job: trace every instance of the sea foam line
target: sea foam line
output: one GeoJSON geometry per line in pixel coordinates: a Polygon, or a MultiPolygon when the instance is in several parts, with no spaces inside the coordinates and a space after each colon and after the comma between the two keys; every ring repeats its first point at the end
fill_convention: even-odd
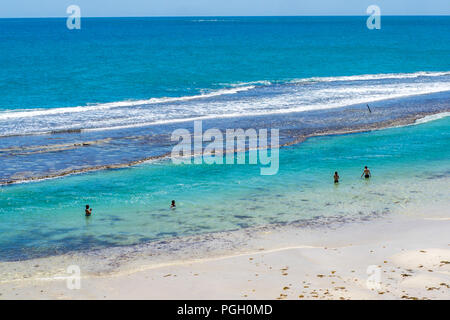
{"type": "Polygon", "coordinates": [[[414,125],[422,124],[425,123],[441,119],[445,118],[449,116],[450,116],[450,112],[444,112],[440,113],[431,115],[428,115],[422,118],[418,119],[414,122],[414,125]]]}
{"type": "MultiPolygon", "coordinates": [[[[42,109],[27,109],[11,110],[0,112],[0,120],[22,118],[27,117],[51,115],[80,112],[104,110],[123,107],[130,107],[139,105],[168,103],[201,99],[225,95],[230,95],[245,91],[251,90],[259,86],[267,86],[275,83],[267,80],[258,81],[244,82],[232,84],[227,84],[232,87],[190,96],[153,98],[140,100],[130,100],[82,106],[42,109]]],[[[370,74],[349,76],[323,77],[315,77],[291,80],[286,83],[328,82],[338,82],[368,80],[395,79],[406,79],[422,77],[434,77],[450,75],[450,71],[430,72],[421,71],[413,73],[370,74]]]]}
{"type": "Polygon", "coordinates": [[[265,111],[259,110],[250,112],[240,113],[237,112],[225,114],[216,114],[183,118],[178,118],[163,120],[158,120],[131,124],[106,127],[86,128],[81,131],[98,131],[117,130],[144,127],[154,125],[174,124],[177,123],[191,122],[197,120],[225,119],[228,118],[245,117],[262,116],[284,114],[320,110],[332,109],[354,105],[377,102],[389,99],[395,99],[419,95],[443,92],[449,90],[447,89],[437,88],[437,89],[424,92],[418,92],[414,94],[409,93],[407,94],[393,94],[389,96],[375,97],[370,99],[364,98],[348,100],[344,100],[337,103],[310,105],[299,106],[301,107],[265,111]]]}
{"type": "Polygon", "coordinates": [[[290,81],[291,83],[314,82],[326,82],[349,81],[372,80],[395,79],[409,79],[421,77],[432,77],[445,76],[450,75],[450,71],[435,72],[431,72],[419,71],[421,72],[409,73],[398,73],[376,74],[368,74],[348,76],[326,77],[315,77],[299,79],[295,79],[290,81]]]}
{"type": "Polygon", "coordinates": [[[87,106],[66,107],[62,108],[40,109],[39,110],[33,109],[23,109],[20,111],[7,111],[0,113],[0,120],[37,116],[42,115],[51,115],[69,113],[91,111],[95,111],[123,107],[129,107],[137,105],[155,104],[185,101],[206,98],[236,93],[253,89],[256,87],[252,85],[250,86],[244,86],[227,89],[223,89],[198,95],[178,97],[151,98],[146,100],[135,100],[114,102],[87,106]]]}
{"type": "MultiPolygon", "coordinates": [[[[128,124],[114,124],[110,122],[100,125],[88,128],[70,127],[66,127],[55,130],[44,129],[17,134],[8,134],[0,135],[0,137],[20,136],[31,135],[41,135],[72,131],[77,132],[88,132],[103,131],[118,130],[151,126],[190,122],[197,120],[226,119],[226,118],[247,117],[283,114],[320,110],[331,109],[354,105],[369,103],[390,99],[394,99],[441,92],[450,90],[447,82],[440,82],[425,90],[408,90],[404,92],[399,92],[394,88],[389,89],[385,94],[368,97],[348,98],[333,102],[318,104],[306,104],[292,107],[268,110],[262,110],[260,109],[235,111],[228,113],[214,113],[206,115],[199,115],[188,117],[178,117],[166,119],[150,119],[139,122],[128,124]],[[435,85],[440,83],[440,86],[435,85]]],[[[366,92],[368,88],[338,88],[332,92],[349,95],[358,96],[360,92],[366,92]]],[[[63,109],[71,109],[69,108],[60,108],[63,109]]]]}

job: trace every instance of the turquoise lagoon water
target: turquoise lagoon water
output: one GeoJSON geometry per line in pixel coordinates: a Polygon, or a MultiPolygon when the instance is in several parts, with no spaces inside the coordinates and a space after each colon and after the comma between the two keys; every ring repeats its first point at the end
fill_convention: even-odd
{"type": "Polygon", "coordinates": [[[89,173],[3,187],[0,200],[0,256],[5,260],[60,253],[65,251],[135,244],[158,239],[236,229],[259,225],[292,223],[299,220],[318,219],[322,217],[340,216],[369,218],[391,213],[408,213],[405,207],[448,200],[448,189],[450,181],[450,116],[433,122],[365,133],[312,138],[301,144],[281,149],[278,175],[261,176],[257,165],[174,165],[168,160],[145,164],[130,168],[89,173]],[[359,178],[364,165],[368,165],[374,175],[369,181],[359,178]],[[85,219],[83,207],[87,202],[94,208],[92,217],[85,219]],[[335,170],[339,171],[341,181],[338,186],[333,184],[332,177],[335,170]],[[168,209],[171,199],[177,200],[177,210],[168,209]]]}

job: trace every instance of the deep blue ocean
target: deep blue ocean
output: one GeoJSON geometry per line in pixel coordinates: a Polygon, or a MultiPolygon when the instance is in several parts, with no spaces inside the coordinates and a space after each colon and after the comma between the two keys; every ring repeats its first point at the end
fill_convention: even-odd
{"type": "Polygon", "coordinates": [[[378,216],[402,211],[407,207],[445,199],[449,184],[450,38],[450,17],[390,17],[382,17],[382,30],[367,30],[365,17],[269,17],[83,18],[81,30],[67,30],[65,19],[0,19],[0,260],[15,260],[76,250],[138,244],[162,239],[332,216],[378,216]],[[106,170],[108,166],[120,166],[165,155],[171,150],[170,133],[179,128],[192,129],[193,120],[203,119],[203,128],[278,128],[282,145],[307,140],[281,149],[279,174],[261,177],[258,166],[187,165],[179,167],[164,159],[120,169],[106,170]],[[363,165],[369,165],[375,176],[370,182],[358,179],[363,165]],[[317,135],[385,128],[397,127],[364,133],[308,138],[317,135]],[[94,207],[94,215],[89,221],[83,216],[86,202],[94,207]],[[337,169],[343,182],[337,187],[330,182],[337,169]],[[172,199],[178,200],[176,214],[167,207],[172,199]]]}
{"type": "Polygon", "coordinates": [[[83,106],[90,104],[194,95],[250,82],[282,82],[305,78],[387,73],[411,73],[419,71],[450,71],[450,17],[383,17],[381,30],[368,30],[365,16],[359,17],[262,17],[154,18],[83,18],[81,30],[68,30],[65,19],[0,19],[0,109],[49,108],[83,106]]]}

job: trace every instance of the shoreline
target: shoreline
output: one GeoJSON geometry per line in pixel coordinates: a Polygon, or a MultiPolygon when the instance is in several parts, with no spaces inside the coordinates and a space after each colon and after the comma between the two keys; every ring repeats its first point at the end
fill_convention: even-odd
{"type": "MultiPolygon", "coordinates": [[[[311,138],[325,136],[336,136],[348,134],[361,133],[387,129],[406,126],[410,125],[414,125],[416,121],[427,117],[436,115],[443,114],[447,117],[450,109],[437,112],[423,112],[398,119],[392,119],[346,129],[334,130],[309,134],[296,138],[292,141],[284,143],[279,146],[281,148],[300,144],[311,138]]],[[[46,175],[5,181],[0,181],[0,186],[4,186],[15,185],[25,183],[37,182],[47,180],[61,178],[67,176],[75,175],[106,170],[127,168],[154,161],[164,160],[170,158],[170,152],[168,152],[163,154],[144,158],[125,163],[112,164],[102,165],[85,168],[69,170],[46,175]]],[[[244,152],[243,150],[236,150],[233,152],[244,152]]],[[[245,152],[250,151],[246,146],[245,152]]],[[[74,144],[74,146],[83,145],[81,144],[74,144]]],[[[224,154],[226,154],[227,150],[224,150],[224,154]]],[[[271,149],[268,145],[267,148],[271,149]]]]}
{"type": "MultiPolygon", "coordinates": [[[[304,232],[324,232],[341,228],[347,226],[375,222],[396,214],[388,213],[381,214],[320,216],[312,218],[304,218],[294,221],[283,223],[272,223],[257,225],[239,229],[217,231],[158,239],[150,241],[128,245],[120,245],[108,247],[91,249],[73,249],[68,251],[40,256],[33,256],[11,260],[0,260],[0,264],[9,265],[18,273],[14,279],[5,279],[6,274],[0,272],[0,284],[5,283],[32,279],[38,277],[40,270],[34,274],[26,270],[31,266],[49,267],[54,266],[61,266],[69,260],[77,260],[87,268],[91,268],[91,275],[104,274],[113,275],[120,270],[128,272],[135,272],[143,266],[136,268],[133,262],[138,260],[144,265],[150,268],[160,265],[173,265],[185,260],[199,261],[211,259],[220,259],[225,256],[234,256],[259,251],[261,241],[273,250],[283,244],[290,246],[294,245],[290,240],[273,245],[273,239],[263,240],[265,234],[275,234],[280,235],[287,231],[291,233],[304,232]],[[20,270],[21,264],[27,264],[20,270]],[[101,260],[102,264],[98,264],[97,260],[101,260]],[[180,255],[178,251],[183,251],[180,255]]],[[[49,269],[48,275],[55,274],[62,277],[65,272],[62,268],[49,269]]]]}
{"type": "MultiPolygon", "coordinates": [[[[0,283],[0,299],[296,299],[450,299],[450,236],[446,230],[450,229],[449,210],[431,216],[401,214],[389,215],[380,219],[357,223],[349,223],[333,228],[283,228],[277,231],[259,233],[255,242],[259,244],[250,250],[197,259],[186,259],[156,264],[145,264],[142,259],[133,259],[131,268],[120,268],[114,272],[90,272],[81,267],[81,290],[67,290],[64,273],[0,283]],[[373,270],[380,270],[381,285],[373,290],[367,289],[368,269],[370,265],[373,270]]],[[[69,259],[65,263],[75,263],[69,259]]]]}

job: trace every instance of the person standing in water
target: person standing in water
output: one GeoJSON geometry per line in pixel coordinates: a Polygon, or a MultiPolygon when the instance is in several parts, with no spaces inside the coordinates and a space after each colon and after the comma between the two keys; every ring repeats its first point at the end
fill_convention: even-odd
{"type": "Polygon", "coordinates": [[[172,200],[170,208],[173,209],[177,208],[176,207],[175,200],[172,200]]]}
{"type": "Polygon", "coordinates": [[[340,179],[338,172],[336,171],[334,175],[334,182],[335,184],[339,183],[339,177],[340,179]]]}
{"type": "Polygon", "coordinates": [[[363,176],[367,179],[371,177],[371,173],[367,166],[365,166],[364,170],[361,176],[362,178],[363,176]]]}
{"type": "Polygon", "coordinates": [[[89,207],[89,205],[86,205],[85,213],[86,217],[89,217],[92,213],[92,208],[89,207]]]}

